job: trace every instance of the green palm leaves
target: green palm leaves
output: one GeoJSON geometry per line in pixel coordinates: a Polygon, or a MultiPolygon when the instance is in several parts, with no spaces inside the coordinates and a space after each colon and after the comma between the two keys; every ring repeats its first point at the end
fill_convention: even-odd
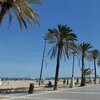
{"type": "Polygon", "coordinates": [[[90,43],[84,43],[84,42],[80,44],[78,48],[81,54],[83,54],[85,56],[89,50],[90,48],[91,50],[92,46],[90,43]]]}
{"type": "Polygon", "coordinates": [[[25,0],[30,3],[35,3],[40,4],[42,3],[38,0],[25,0]]]}
{"type": "Polygon", "coordinates": [[[74,47],[75,44],[74,41],[77,40],[77,36],[73,33],[72,34],[72,29],[71,31],[70,27],[68,27],[65,25],[58,25],[58,29],[55,28],[49,29],[48,28],[48,32],[44,35],[44,39],[47,40],[48,43],[53,44],[55,45],[50,49],[49,53],[51,53],[51,58],[52,58],[56,57],[58,48],[59,46],[61,48],[60,55],[60,59],[62,54],[66,54],[68,58],[68,50],[74,47]]]}
{"type": "Polygon", "coordinates": [[[82,73],[86,76],[92,74],[92,70],[89,69],[91,68],[84,68],[86,69],[82,70],[82,73]]]}
{"type": "Polygon", "coordinates": [[[35,16],[39,16],[39,14],[31,7],[29,3],[35,3],[39,4],[41,2],[38,0],[3,0],[1,1],[0,2],[0,9],[1,7],[0,16],[0,23],[1,23],[3,19],[7,12],[9,15],[9,24],[10,24],[12,19],[12,15],[10,9],[12,9],[16,15],[17,18],[21,29],[22,29],[23,24],[26,29],[28,28],[26,22],[30,23],[30,25],[33,21],[35,24],[39,24],[35,17],[35,16]]]}
{"type": "Polygon", "coordinates": [[[100,53],[99,50],[96,49],[89,52],[90,61],[91,60],[93,61],[96,60],[100,57],[100,53]]]}

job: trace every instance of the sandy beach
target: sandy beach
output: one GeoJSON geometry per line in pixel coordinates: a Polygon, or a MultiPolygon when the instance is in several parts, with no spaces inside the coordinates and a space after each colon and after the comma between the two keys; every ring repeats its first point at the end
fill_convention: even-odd
{"type": "MultiPolygon", "coordinates": [[[[4,89],[13,88],[28,88],[30,84],[30,83],[34,83],[35,88],[38,88],[43,87],[47,84],[48,84],[49,81],[51,81],[54,86],[54,80],[46,80],[42,82],[44,83],[41,83],[41,86],[39,86],[37,81],[35,80],[8,80],[6,81],[1,81],[0,89],[4,89]]],[[[58,86],[63,86],[63,79],[60,79],[58,82],[58,86]]],[[[70,84],[71,80],[72,79],[68,79],[67,81],[67,78],[65,84],[68,85],[70,84]]],[[[81,80],[82,79],[78,79],[78,84],[80,84],[81,80]]],[[[75,78],[74,81],[75,84],[77,82],[77,78],[75,78]]],[[[99,83],[99,77],[97,80],[97,83],[99,83]]],[[[91,79],[92,81],[93,84],[93,79],[91,79]]],[[[88,80],[87,79],[87,81],[88,81],[88,80]]]]}
{"type": "MultiPolygon", "coordinates": [[[[39,86],[37,81],[35,80],[15,80],[17,81],[12,80],[8,80],[6,81],[2,81],[0,87],[0,89],[6,89],[7,90],[12,89],[12,92],[8,91],[7,93],[1,93],[0,98],[0,100],[4,100],[5,99],[10,97],[8,96],[14,96],[15,97],[21,95],[27,95],[28,94],[28,90],[30,83],[34,83],[34,87],[35,85],[34,90],[34,91],[38,91],[33,93],[37,93],[42,92],[45,90],[45,91],[49,91],[53,90],[53,88],[49,88],[45,87],[48,83],[49,80],[42,81],[44,82],[39,86]],[[15,93],[16,88],[18,91],[20,88],[21,92],[17,92],[15,93]]],[[[67,80],[66,78],[66,82],[64,86],[63,81],[63,79],[60,79],[58,82],[58,89],[65,88],[69,88],[71,80],[72,79],[67,80]]],[[[79,78],[79,83],[77,84],[76,85],[77,79],[74,79],[75,86],[80,86],[80,84],[81,80],[79,78]]],[[[50,80],[52,83],[54,86],[54,80],[50,80]]],[[[97,85],[99,83],[99,79],[97,79],[97,85]]],[[[92,82],[93,84],[93,79],[92,82]]]]}

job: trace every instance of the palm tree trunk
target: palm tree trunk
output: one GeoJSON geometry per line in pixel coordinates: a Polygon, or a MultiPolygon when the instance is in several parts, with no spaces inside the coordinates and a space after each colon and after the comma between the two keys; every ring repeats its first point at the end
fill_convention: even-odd
{"type": "Polygon", "coordinates": [[[57,90],[58,82],[59,69],[60,63],[60,58],[61,46],[59,46],[58,49],[57,59],[56,70],[55,77],[54,90],[57,90]]]}
{"type": "Polygon", "coordinates": [[[82,70],[81,68],[82,72],[81,81],[81,85],[79,86],[85,86],[86,84],[85,76],[83,72],[84,70],[84,55],[82,55],[82,70]]]}
{"type": "Polygon", "coordinates": [[[94,59],[94,84],[96,84],[96,61],[94,59]]]}

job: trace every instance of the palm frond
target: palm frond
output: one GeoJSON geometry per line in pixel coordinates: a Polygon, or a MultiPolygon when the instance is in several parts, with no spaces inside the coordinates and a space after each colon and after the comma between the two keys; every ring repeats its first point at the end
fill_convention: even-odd
{"type": "Polygon", "coordinates": [[[92,47],[93,46],[89,43],[84,43],[84,42],[78,45],[78,49],[82,54],[86,54],[84,53],[88,52],[88,49],[89,51],[92,47]]]}
{"type": "Polygon", "coordinates": [[[83,75],[87,76],[88,75],[92,74],[92,70],[90,68],[86,68],[82,70],[83,75]]]}
{"type": "Polygon", "coordinates": [[[12,15],[9,11],[8,15],[9,13],[9,27],[11,25],[12,19],[12,15]]]}
{"type": "Polygon", "coordinates": [[[32,3],[41,4],[40,0],[26,0],[27,2],[32,3]]]}
{"type": "MultiPolygon", "coordinates": [[[[38,0],[5,0],[1,3],[0,8],[1,8],[0,15],[0,23],[1,23],[3,19],[7,12],[8,14],[11,8],[17,16],[16,16],[19,22],[21,30],[22,28],[23,24],[26,29],[28,28],[27,23],[27,21],[30,25],[33,21],[34,23],[39,25],[39,23],[35,17],[35,16],[39,16],[39,14],[34,10],[35,9],[31,7],[30,3],[35,3],[40,4],[40,1],[38,0]]],[[[9,15],[9,26],[11,23],[11,15],[9,15]]]]}
{"type": "Polygon", "coordinates": [[[69,57],[69,47],[67,42],[65,46],[64,44],[65,54],[68,59],[69,57]]]}
{"type": "Polygon", "coordinates": [[[7,5],[3,4],[4,5],[1,5],[0,18],[0,25],[2,21],[4,17],[4,16],[9,9],[10,9],[7,5]]]}
{"type": "Polygon", "coordinates": [[[91,61],[98,59],[100,56],[100,54],[99,50],[95,49],[91,51],[88,53],[88,54],[91,61]]]}
{"type": "Polygon", "coordinates": [[[48,55],[50,55],[50,59],[52,59],[56,57],[57,51],[57,45],[55,45],[49,50],[48,55]]]}

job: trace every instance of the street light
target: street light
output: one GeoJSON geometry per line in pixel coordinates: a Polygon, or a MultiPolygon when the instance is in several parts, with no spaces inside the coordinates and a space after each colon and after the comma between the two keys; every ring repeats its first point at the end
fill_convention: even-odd
{"type": "Polygon", "coordinates": [[[46,39],[45,41],[44,48],[43,52],[42,61],[40,73],[39,84],[40,86],[41,82],[42,74],[43,70],[44,60],[46,47],[46,39]]]}

